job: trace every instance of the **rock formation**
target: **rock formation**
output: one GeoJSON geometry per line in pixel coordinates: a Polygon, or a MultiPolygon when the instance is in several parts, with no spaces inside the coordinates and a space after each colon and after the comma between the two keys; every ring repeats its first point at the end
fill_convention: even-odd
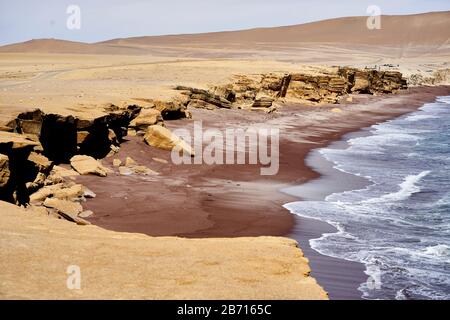
{"type": "Polygon", "coordinates": [[[142,109],[138,116],[130,122],[130,123],[129,127],[137,131],[141,131],[141,130],[145,131],[149,126],[158,124],[163,126],[164,122],[162,115],[160,111],[156,109],[142,109]]]}
{"type": "Polygon", "coordinates": [[[73,169],[82,175],[86,175],[90,174],[97,175],[103,177],[107,176],[109,170],[102,165],[100,161],[93,158],[93,157],[82,155],[76,155],[70,159],[70,163],[73,169]]]}
{"type": "Polygon", "coordinates": [[[177,148],[181,154],[182,153],[192,156],[195,154],[193,149],[184,141],[166,128],[158,125],[154,125],[149,127],[144,137],[144,140],[148,145],[165,150],[171,151],[175,148],[177,148]]]}
{"type": "Polygon", "coordinates": [[[443,69],[437,70],[434,72],[429,76],[425,76],[422,74],[413,74],[408,77],[408,84],[412,86],[429,85],[433,86],[436,85],[449,85],[450,83],[450,70],[448,67],[447,69],[443,69]]]}
{"type": "Polygon", "coordinates": [[[407,88],[406,81],[400,72],[390,71],[380,71],[369,69],[362,70],[345,67],[336,67],[330,69],[313,72],[297,73],[273,73],[254,75],[241,75],[235,76],[233,82],[223,85],[214,87],[210,90],[199,89],[183,86],[178,86],[174,89],[182,91],[186,98],[186,106],[213,110],[219,108],[239,108],[251,110],[257,110],[261,108],[267,112],[273,112],[273,102],[280,99],[287,101],[309,104],[338,103],[340,98],[350,93],[378,94],[385,93],[394,93],[401,89],[407,88]]]}
{"type": "Polygon", "coordinates": [[[134,106],[130,106],[125,109],[110,109],[108,113],[102,116],[89,116],[83,117],[65,116],[54,114],[45,114],[39,109],[29,112],[19,114],[17,118],[9,123],[8,125],[14,132],[26,135],[30,139],[38,143],[37,149],[50,159],[59,162],[66,162],[72,157],[77,154],[84,154],[93,156],[97,158],[101,158],[107,155],[110,151],[112,145],[117,145],[127,133],[127,128],[129,124],[140,112],[140,107],[134,106]]]}
{"type": "Polygon", "coordinates": [[[33,150],[38,144],[23,135],[7,132],[0,132],[0,200],[6,201],[22,205],[28,203],[29,190],[27,184],[31,183],[37,180],[41,180],[40,173],[44,173],[48,168],[44,168],[29,160],[30,155],[33,150]],[[43,172],[38,171],[43,170],[43,172]]]}
{"type": "Polygon", "coordinates": [[[165,101],[152,99],[135,99],[144,103],[144,109],[155,109],[161,113],[163,120],[174,120],[188,118],[192,117],[190,113],[187,109],[186,100],[175,98],[169,101],[165,101]]]}
{"type": "Polygon", "coordinates": [[[135,160],[130,157],[126,157],[124,164],[125,165],[120,165],[123,163],[118,159],[114,159],[113,161],[113,165],[114,163],[115,162],[115,166],[119,168],[119,173],[122,175],[130,175],[134,174],[143,175],[158,175],[158,173],[145,166],[141,165],[138,164],[135,160]]]}
{"type": "Polygon", "coordinates": [[[7,185],[11,174],[9,168],[9,160],[8,156],[1,154],[0,155],[0,189],[6,186],[7,185]]]}

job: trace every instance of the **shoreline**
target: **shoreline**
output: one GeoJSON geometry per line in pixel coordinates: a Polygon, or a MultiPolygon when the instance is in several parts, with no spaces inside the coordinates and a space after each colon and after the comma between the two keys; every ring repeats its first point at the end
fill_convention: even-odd
{"type": "MultiPolygon", "coordinates": [[[[362,263],[324,255],[311,248],[310,240],[319,238],[325,234],[338,232],[337,228],[325,221],[302,217],[293,213],[296,217],[296,224],[291,233],[287,236],[297,241],[308,259],[312,270],[311,274],[322,285],[329,295],[330,299],[344,300],[349,299],[363,299],[362,292],[358,290],[359,286],[367,280],[366,266],[362,263]]],[[[366,178],[347,173],[335,168],[335,164],[324,157],[319,151],[324,148],[343,149],[349,147],[348,140],[371,135],[369,130],[373,125],[362,128],[358,131],[348,133],[342,136],[341,140],[332,141],[326,146],[311,150],[304,162],[312,169],[320,175],[316,178],[308,181],[301,185],[285,188],[282,192],[300,198],[298,202],[305,201],[317,201],[324,200],[327,196],[337,193],[365,188],[372,184],[366,178]]],[[[385,121],[402,117],[417,110],[416,109],[385,121]]]]}
{"type": "MultiPolygon", "coordinates": [[[[339,232],[336,227],[325,221],[302,217],[293,213],[295,217],[295,225],[288,237],[297,241],[309,262],[311,269],[311,275],[318,281],[328,294],[331,300],[362,300],[362,292],[358,290],[359,286],[368,280],[365,264],[324,255],[313,249],[310,244],[310,240],[320,238],[325,234],[339,232]]],[[[328,146],[312,150],[304,161],[313,170],[320,173],[319,177],[298,186],[289,187],[280,191],[297,197],[303,201],[321,201],[331,194],[363,188],[371,184],[369,180],[339,170],[334,167],[334,163],[326,159],[319,151],[324,148],[344,149],[349,146],[348,141],[353,138],[369,135],[368,128],[362,128],[361,130],[344,135],[340,140],[332,141],[328,146]]]]}

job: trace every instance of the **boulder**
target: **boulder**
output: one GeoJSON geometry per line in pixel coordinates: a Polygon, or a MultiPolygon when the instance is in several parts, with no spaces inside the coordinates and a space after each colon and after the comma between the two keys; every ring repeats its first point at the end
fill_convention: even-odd
{"type": "Polygon", "coordinates": [[[194,156],[195,154],[193,149],[183,140],[174,134],[167,128],[156,125],[149,127],[144,137],[144,141],[149,145],[161,149],[171,151],[175,148],[181,153],[187,155],[194,156]]]}
{"type": "Polygon", "coordinates": [[[78,216],[78,217],[83,218],[87,218],[93,215],[94,214],[93,211],[89,210],[88,210],[81,212],[78,216]]]}
{"type": "Polygon", "coordinates": [[[122,163],[123,162],[119,159],[113,159],[113,166],[115,167],[119,167],[122,163]]]}
{"type": "Polygon", "coordinates": [[[120,163],[119,166],[119,173],[122,175],[129,175],[133,174],[146,175],[158,175],[158,173],[152,170],[147,167],[142,165],[138,165],[138,164],[135,160],[130,157],[127,157],[125,161],[124,166],[120,166],[120,163]]]}
{"type": "Polygon", "coordinates": [[[135,137],[137,135],[137,131],[135,129],[129,128],[127,132],[127,135],[131,137],[135,137]]]}
{"type": "Polygon", "coordinates": [[[85,187],[84,188],[84,192],[83,194],[84,198],[95,198],[96,196],[96,194],[91,190],[85,187]]]}
{"type": "Polygon", "coordinates": [[[137,165],[137,162],[133,159],[130,157],[126,157],[125,162],[125,166],[128,167],[132,167],[137,165]]]}
{"type": "Polygon", "coordinates": [[[51,172],[51,175],[56,175],[63,178],[68,177],[72,177],[81,175],[79,173],[72,169],[67,169],[60,166],[53,166],[53,168],[51,172]]]}
{"type": "Polygon", "coordinates": [[[39,145],[39,143],[30,140],[24,135],[19,134],[11,132],[0,131],[0,147],[2,147],[2,145],[6,145],[9,150],[28,148],[31,151],[34,147],[39,145]]]}
{"type": "Polygon", "coordinates": [[[9,160],[8,156],[1,154],[0,155],[0,188],[1,188],[7,185],[9,180],[10,174],[9,164],[9,160]]]}
{"type": "Polygon", "coordinates": [[[41,202],[46,199],[51,197],[64,200],[73,200],[84,196],[85,192],[85,187],[79,184],[68,185],[63,183],[53,185],[45,186],[34,193],[30,195],[30,202],[33,203],[41,202]]]}
{"type": "Polygon", "coordinates": [[[175,99],[172,101],[167,101],[153,100],[152,103],[154,103],[156,110],[160,111],[161,115],[164,120],[173,120],[186,118],[190,118],[191,114],[187,111],[186,107],[185,102],[175,99]]]}
{"type": "Polygon", "coordinates": [[[131,168],[134,172],[134,173],[142,175],[158,175],[158,173],[145,166],[139,165],[138,166],[134,166],[131,168]]]}
{"type": "Polygon", "coordinates": [[[82,175],[86,175],[90,174],[97,175],[102,177],[106,177],[109,170],[103,166],[100,162],[92,157],[84,155],[77,155],[70,158],[70,163],[73,169],[82,175]]]}
{"type": "Polygon", "coordinates": [[[84,210],[83,209],[80,203],[71,201],[58,199],[54,198],[48,198],[44,201],[43,205],[48,208],[52,208],[57,210],[58,212],[68,216],[72,218],[73,217],[77,217],[79,213],[80,213],[84,210]]]}
{"type": "Polygon", "coordinates": [[[48,174],[51,170],[53,166],[53,162],[51,161],[46,157],[41,154],[35,153],[37,152],[31,152],[29,156],[28,157],[28,161],[32,162],[38,171],[41,172],[48,174]]]}
{"type": "Polygon", "coordinates": [[[31,182],[27,182],[26,184],[26,188],[29,192],[33,192],[33,191],[42,187],[46,184],[47,176],[47,175],[41,172],[38,172],[34,180],[31,182]]]}
{"type": "Polygon", "coordinates": [[[85,188],[83,185],[79,184],[75,184],[75,185],[57,190],[52,194],[54,198],[70,200],[75,200],[79,198],[84,196],[85,192],[85,188]]]}
{"type": "Polygon", "coordinates": [[[130,168],[124,166],[120,166],[119,169],[119,174],[122,175],[126,176],[131,175],[135,172],[130,168]]]}
{"type": "Polygon", "coordinates": [[[146,130],[150,125],[154,125],[158,124],[162,125],[164,122],[160,111],[155,109],[142,109],[138,116],[130,122],[130,127],[136,130],[146,130]]]}

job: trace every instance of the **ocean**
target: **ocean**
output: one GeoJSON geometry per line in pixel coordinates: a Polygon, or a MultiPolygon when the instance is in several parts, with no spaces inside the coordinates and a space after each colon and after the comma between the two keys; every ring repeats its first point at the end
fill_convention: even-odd
{"type": "Polygon", "coordinates": [[[336,227],[337,233],[323,234],[320,238],[310,240],[310,247],[324,255],[365,264],[368,281],[360,285],[361,296],[366,299],[450,299],[450,96],[436,98],[436,102],[426,104],[416,112],[370,127],[364,135],[350,138],[344,148],[329,147],[317,150],[324,158],[333,163],[335,169],[359,177],[363,177],[369,181],[368,186],[361,189],[334,193],[319,201],[302,201],[285,204],[286,208],[297,215],[327,222],[336,227]]]}

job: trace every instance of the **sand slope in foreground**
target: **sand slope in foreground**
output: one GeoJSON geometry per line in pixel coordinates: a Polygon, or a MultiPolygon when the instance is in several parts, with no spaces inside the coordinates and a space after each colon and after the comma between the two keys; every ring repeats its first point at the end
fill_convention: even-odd
{"type": "Polygon", "coordinates": [[[310,270],[308,262],[293,240],[275,237],[192,240],[168,237],[154,238],[143,235],[112,232],[93,226],[82,227],[63,221],[28,212],[8,203],[0,202],[0,270],[0,299],[163,299],[324,299],[328,296],[312,277],[307,276],[310,270]],[[66,285],[67,277],[66,271],[69,265],[78,265],[81,269],[81,290],[69,290],[66,285]]]}

